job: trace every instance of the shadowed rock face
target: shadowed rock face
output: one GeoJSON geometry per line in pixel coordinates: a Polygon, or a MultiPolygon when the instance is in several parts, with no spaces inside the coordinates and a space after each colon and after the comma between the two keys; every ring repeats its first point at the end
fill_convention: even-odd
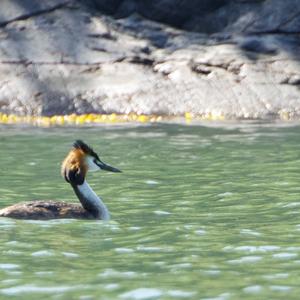
{"type": "MultiPolygon", "coordinates": [[[[112,15],[118,18],[123,17],[121,18],[127,17],[134,13],[137,13],[146,18],[154,21],[161,22],[180,28],[184,28],[194,20],[198,22],[199,17],[205,18],[206,15],[225,5],[232,1],[224,0],[201,0],[203,1],[195,0],[150,0],[140,1],[136,0],[126,1],[117,0],[113,1],[101,1],[93,0],[88,3],[95,5],[93,6],[101,11],[112,15]],[[197,17],[197,20],[194,18],[197,17]]],[[[207,28],[203,30],[207,31],[207,28]]]]}
{"type": "Polygon", "coordinates": [[[155,21],[161,22],[182,29],[204,33],[230,32],[241,33],[256,33],[282,30],[286,32],[293,31],[299,32],[299,2],[296,0],[289,0],[285,1],[277,0],[197,0],[147,0],[143,1],[135,0],[90,0],[87,2],[82,0],[82,3],[88,3],[96,9],[100,11],[111,15],[115,17],[127,17],[134,13],[138,13],[145,18],[155,21]]]}
{"type": "Polygon", "coordinates": [[[76,113],[131,113],[178,115],[188,112],[204,115],[224,116],[228,118],[297,118],[300,114],[299,88],[300,84],[300,44],[299,40],[300,12],[298,0],[239,0],[199,1],[157,0],[153,1],[115,0],[70,1],[66,0],[2,0],[0,15],[0,111],[8,113],[46,115],[76,113]]]}

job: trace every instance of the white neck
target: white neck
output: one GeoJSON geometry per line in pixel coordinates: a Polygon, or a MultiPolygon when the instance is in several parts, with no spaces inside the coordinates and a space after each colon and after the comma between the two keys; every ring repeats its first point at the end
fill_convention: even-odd
{"type": "Polygon", "coordinates": [[[83,206],[85,208],[89,210],[93,210],[95,214],[97,214],[101,220],[108,220],[110,219],[110,215],[108,210],[106,206],[101,199],[101,198],[96,195],[96,194],[89,185],[85,179],[82,185],[76,185],[77,190],[78,188],[79,196],[77,193],[75,189],[74,190],[83,206]]]}

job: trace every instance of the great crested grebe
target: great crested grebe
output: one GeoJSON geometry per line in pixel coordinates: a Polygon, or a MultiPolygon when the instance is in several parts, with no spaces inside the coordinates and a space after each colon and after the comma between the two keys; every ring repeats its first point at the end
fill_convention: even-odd
{"type": "Polygon", "coordinates": [[[90,171],[104,170],[114,172],[121,172],[121,171],[102,162],[97,154],[86,144],[82,140],[78,140],[73,143],[73,148],[69,153],[62,163],[61,174],[72,187],[82,206],[75,204],[63,202],[49,201],[35,201],[19,203],[0,210],[0,217],[7,217],[23,219],[46,219],[69,218],[96,219],[109,220],[110,218],[109,212],[107,208],[100,198],[95,193],[91,188],[85,179],[87,172],[90,171]]]}

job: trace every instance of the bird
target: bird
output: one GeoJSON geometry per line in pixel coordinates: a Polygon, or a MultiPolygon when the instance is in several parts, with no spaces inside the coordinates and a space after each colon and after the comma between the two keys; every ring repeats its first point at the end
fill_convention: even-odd
{"type": "Polygon", "coordinates": [[[98,197],[87,182],[86,177],[88,171],[94,171],[103,170],[118,173],[122,172],[120,170],[109,165],[103,162],[95,151],[82,140],[77,140],[73,143],[73,147],[63,161],[61,168],[61,174],[65,181],[70,184],[81,204],[77,204],[58,201],[39,201],[39,200],[27,202],[19,203],[0,209],[0,217],[8,217],[18,219],[42,220],[71,218],[78,219],[99,219],[107,221],[110,219],[110,214],[108,209],[100,197],[98,197]]]}

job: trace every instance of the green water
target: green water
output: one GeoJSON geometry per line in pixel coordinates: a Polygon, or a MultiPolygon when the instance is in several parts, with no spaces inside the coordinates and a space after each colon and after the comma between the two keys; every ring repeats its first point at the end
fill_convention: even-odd
{"type": "Polygon", "coordinates": [[[122,174],[94,173],[88,176],[89,183],[103,199],[109,208],[112,218],[111,222],[72,220],[28,221],[0,218],[0,299],[196,299],[299,299],[300,291],[300,128],[268,125],[247,125],[219,127],[188,126],[163,124],[143,127],[114,127],[47,129],[0,127],[0,207],[26,200],[47,199],[74,201],[75,197],[70,187],[60,178],[60,164],[75,139],[81,138],[91,144],[104,161],[122,170],[122,174]]]}

